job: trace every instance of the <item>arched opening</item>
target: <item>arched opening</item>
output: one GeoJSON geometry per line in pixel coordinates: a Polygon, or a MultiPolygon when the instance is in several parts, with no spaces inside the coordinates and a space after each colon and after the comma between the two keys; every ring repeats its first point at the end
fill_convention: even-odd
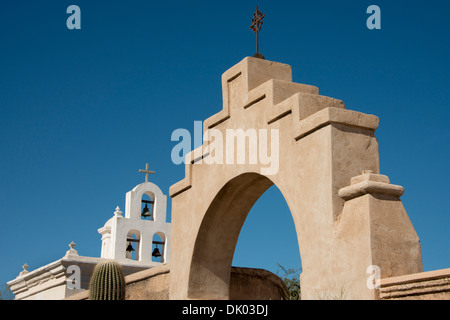
{"type": "Polygon", "coordinates": [[[149,192],[145,192],[142,197],[141,200],[141,219],[144,220],[153,221],[155,220],[154,211],[155,198],[154,194],[149,192]]]}
{"type": "Polygon", "coordinates": [[[268,178],[256,173],[244,173],[231,180],[221,189],[212,202],[207,211],[201,224],[195,244],[189,276],[188,296],[191,298],[229,299],[230,272],[236,246],[241,230],[250,211],[257,201],[274,183],[268,178]]]}
{"type": "Polygon", "coordinates": [[[289,291],[285,298],[291,300],[298,300],[300,297],[300,288],[299,279],[301,271],[301,262],[297,238],[297,234],[290,210],[283,196],[277,187],[273,185],[260,197],[251,209],[240,232],[233,258],[232,267],[260,268],[269,271],[280,277],[285,283],[289,291]]]}
{"type": "Polygon", "coordinates": [[[129,259],[137,261],[141,260],[140,259],[140,253],[139,255],[140,249],[140,232],[136,230],[132,230],[128,232],[127,237],[126,258],[129,259]]]}

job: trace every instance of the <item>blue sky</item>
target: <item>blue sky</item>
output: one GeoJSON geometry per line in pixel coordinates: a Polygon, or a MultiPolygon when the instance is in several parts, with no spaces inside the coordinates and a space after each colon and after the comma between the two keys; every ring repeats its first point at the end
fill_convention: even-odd
{"type": "MultiPolygon", "coordinates": [[[[0,7],[0,134],[0,284],[13,279],[26,261],[32,270],[62,257],[73,240],[80,255],[99,256],[101,241],[97,230],[112,216],[116,206],[124,207],[125,193],[145,179],[137,170],[144,167],[149,153],[150,168],[158,172],[149,178],[167,194],[170,186],[184,177],[184,167],[173,165],[170,155],[175,143],[170,140],[174,129],[183,128],[193,132],[194,121],[202,121],[221,109],[221,74],[246,56],[254,55],[256,38],[249,28],[256,3],[266,16],[260,38],[260,50],[267,59],[292,65],[294,82],[319,86],[321,94],[343,100],[347,108],[380,116],[380,126],[376,133],[380,147],[381,173],[388,175],[392,183],[404,186],[406,191],[402,201],[421,240],[424,271],[450,267],[450,210],[447,203],[448,195],[450,140],[448,120],[450,116],[449,90],[450,54],[448,16],[450,5],[447,1],[257,1],[94,1],[17,1],[3,2],[0,7]],[[73,3],[81,8],[81,30],[67,30],[67,7],[73,3]],[[373,3],[381,8],[381,30],[368,30],[366,8],[373,3]]],[[[300,260],[292,218],[280,192],[274,186],[255,204],[242,230],[235,254],[233,265],[264,268],[277,272],[277,263],[292,268],[299,267],[300,260]]]]}

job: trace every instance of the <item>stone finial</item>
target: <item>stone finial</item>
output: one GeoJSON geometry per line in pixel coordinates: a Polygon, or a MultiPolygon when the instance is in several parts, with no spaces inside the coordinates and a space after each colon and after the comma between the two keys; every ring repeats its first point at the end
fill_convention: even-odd
{"type": "Polygon", "coordinates": [[[22,266],[23,270],[19,273],[19,277],[24,275],[30,272],[26,269],[30,266],[26,265],[28,264],[26,263],[22,266]]]}
{"type": "Polygon", "coordinates": [[[76,245],[77,244],[72,241],[70,241],[72,242],[68,245],[70,249],[66,252],[65,257],[72,256],[78,256],[78,252],[74,248],[76,245]]]}
{"type": "Polygon", "coordinates": [[[390,184],[390,180],[386,175],[376,174],[371,170],[364,170],[361,175],[351,178],[351,182],[350,186],[345,187],[339,190],[338,194],[342,198],[347,201],[360,196],[368,194],[381,194],[394,196],[398,198],[402,196],[404,192],[404,188],[401,186],[390,184]]]}
{"type": "Polygon", "coordinates": [[[122,217],[122,211],[120,211],[120,208],[121,207],[117,206],[115,211],[114,214],[114,215],[118,217],[122,217]]]}

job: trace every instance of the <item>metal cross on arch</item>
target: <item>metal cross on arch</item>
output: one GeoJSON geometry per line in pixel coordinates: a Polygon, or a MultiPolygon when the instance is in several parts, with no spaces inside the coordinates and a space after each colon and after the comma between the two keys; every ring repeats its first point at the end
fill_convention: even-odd
{"type": "Polygon", "coordinates": [[[261,29],[263,22],[263,18],[266,16],[259,9],[257,5],[256,7],[256,11],[253,16],[252,23],[253,24],[249,27],[253,30],[252,31],[256,33],[256,54],[253,56],[259,58],[264,59],[263,55],[259,53],[259,32],[261,29]]]}

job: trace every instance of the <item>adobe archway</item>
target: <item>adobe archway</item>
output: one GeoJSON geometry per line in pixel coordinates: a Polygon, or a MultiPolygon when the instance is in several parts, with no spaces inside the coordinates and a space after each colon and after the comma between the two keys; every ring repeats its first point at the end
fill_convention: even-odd
{"type": "MultiPolygon", "coordinates": [[[[256,162],[212,164],[206,159],[213,156],[207,142],[189,155],[184,179],[171,187],[172,205],[172,242],[170,299],[228,299],[229,276],[234,249],[240,229],[250,209],[262,193],[274,183],[286,199],[296,227],[302,262],[302,299],[317,299],[320,293],[341,290],[344,285],[354,299],[376,299],[376,291],[367,286],[367,268],[372,265],[380,266],[382,278],[422,271],[419,240],[399,199],[403,192],[403,187],[391,185],[387,177],[379,174],[378,144],[374,134],[378,124],[378,117],[344,109],[342,101],[319,95],[316,87],[293,83],[289,65],[247,57],[222,75],[223,110],[204,121],[204,130],[215,129],[226,135],[227,129],[258,130],[279,135],[274,141],[268,139],[269,151],[274,143],[279,145],[277,170],[267,170],[268,164],[260,159],[256,162]]],[[[246,144],[246,160],[255,151],[246,144]]]]}

